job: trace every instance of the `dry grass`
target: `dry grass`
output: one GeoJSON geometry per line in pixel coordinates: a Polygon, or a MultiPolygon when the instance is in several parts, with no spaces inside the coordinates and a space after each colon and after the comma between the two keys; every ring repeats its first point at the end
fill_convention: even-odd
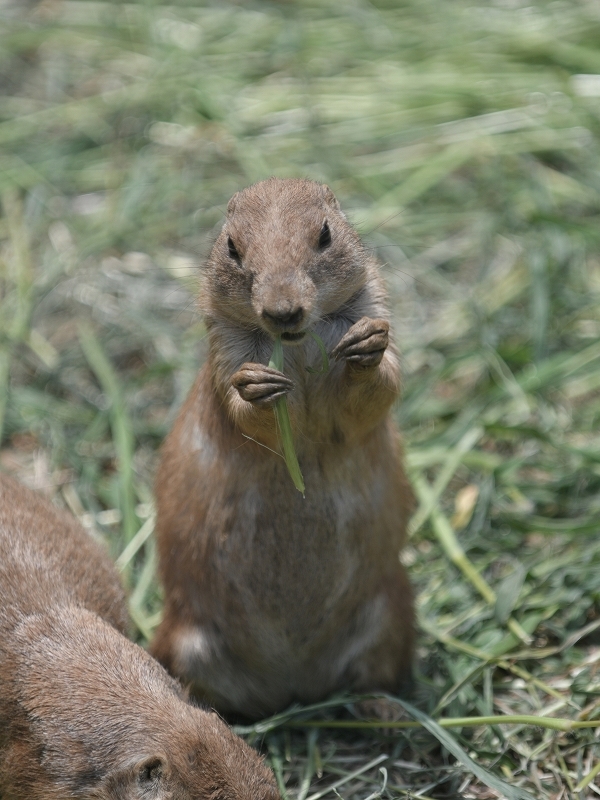
{"type": "Polygon", "coordinates": [[[399,714],[402,723],[425,711],[431,719],[460,719],[454,727],[373,727],[362,720],[369,706],[344,698],[256,725],[245,734],[265,748],[289,798],[366,797],[481,798],[532,796],[541,800],[585,799],[600,795],[595,720],[599,717],[600,417],[600,77],[580,77],[600,72],[600,15],[595,3],[446,2],[442,0],[215,3],[5,2],[0,27],[0,192],[0,465],[49,494],[105,536],[130,585],[132,614],[143,641],[157,624],[161,601],[154,579],[152,479],[157,450],[201,362],[203,328],[194,306],[198,265],[232,191],[269,174],[326,179],[384,264],[392,296],[396,333],[404,354],[405,392],[397,414],[406,437],[410,472],[420,500],[404,559],[417,586],[420,633],[416,710],[399,714]],[[509,786],[495,791],[493,775],[509,786]]]}

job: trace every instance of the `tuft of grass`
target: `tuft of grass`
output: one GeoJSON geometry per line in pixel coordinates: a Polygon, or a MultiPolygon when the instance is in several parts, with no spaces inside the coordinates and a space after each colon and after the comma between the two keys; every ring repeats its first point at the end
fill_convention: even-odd
{"type": "Polygon", "coordinates": [[[582,799],[598,795],[599,721],[600,331],[600,19],[593,4],[419,0],[362,2],[215,3],[178,0],[170,4],[73,0],[62,4],[3,3],[0,28],[0,466],[53,496],[106,541],[131,586],[131,609],[142,643],[151,635],[162,609],[154,574],[152,484],[157,452],[204,357],[204,328],[195,311],[199,264],[232,192],[267,175],[314,177],[331,185],[368,245],[384,264],[395,332],[404,359],[404,396],[395,414],[405,436],[407,465],[419,499],[403,558],[416,588],[419,640],[414,706],[453,737],[445,741],[412,717],[373,724],[356,698],[340,698],[261,722],[242,733],[264,749],[290,799],[341,795],[346,800],[382,797],[493,798],[505,792],[486,783],[488,774],[541,800],[582,799]],[[456,744],[486,775],[459,757],[456,744]]]}

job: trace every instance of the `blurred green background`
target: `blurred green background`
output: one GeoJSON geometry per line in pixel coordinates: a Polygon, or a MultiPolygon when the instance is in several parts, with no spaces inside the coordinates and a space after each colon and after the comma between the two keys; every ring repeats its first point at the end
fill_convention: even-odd
{"type": "MultiPolygon", "coordinates": [[[[417,588],[421,634],[417,702],[435,716],[542,714],[580,720],[598,715],[597,645],[600,542],[600,7],[596,2],[471,2],[435,0],[323,2],[115,2],[3,0],[0,6],[0,465],[67,506],[108,542],[132,591],[131,608],[142,641],[157,623],[161,601],[154,577],[152,482],[157,450],[203,359],[203,326],[194,305],[203,261],[232,192],[268,175],[309,177],[329,183],[363,237],[382,261],[404,364],[405,390],[397,415],[406,438],[408,465],[420,502],[404,557],[417,588]]],[[[390,752],[388,794],[430,797],[498,797],[498,793],[442,752],[434,738],[412,732],[315,735],[276,730],[265,744],[282,783],[303,800],[321,772],[322,784],[369,761],[376,746],[390,752]]],[[[588,798],[600,793],[593,783],[597,751],[592,729],[571,737],[557,731],[493,725],[455,730],[455,739],[511,784],[528,787],[536,798],[588,798]]],[[[365,797],[381,783],[375,768],[339,788],[344,797],[365,797]]]]}

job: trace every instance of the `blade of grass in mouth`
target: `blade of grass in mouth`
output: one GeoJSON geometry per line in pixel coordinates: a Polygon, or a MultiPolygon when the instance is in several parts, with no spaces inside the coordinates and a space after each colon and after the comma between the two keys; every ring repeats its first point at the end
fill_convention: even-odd
{"type": "MultiPolygon", "coordinates": [[[[277,399],[274,406],[274,411],[278,426],[284,457],[288,470],[296,488],[305,496],[305,485],[296,455],[287,405],[287,398],[284,396],[277,399]]],[[[281,372],[283,371],[283,348],[281,336],[276,336],[275,343],[269,366],[281,372]]]]}
{"type": "Polygon", "coordinates": [[[315,369],[311,367],[306,367],[306,371],[312,374],[322,374],[327,372],[329,368],[329,359],[322,339],[315,333],[311,331],[307,331],[314,340],[318,346],[320,351],[322,363],[320,369],[315,369]]]}
{"type": "MultiPolygon", "coordinates": [[[[275,401],[274,411],[279,430],[284,457],[288,470],[296,488],[305,496],[305,486],[303,476],[297,458],[294,445],[291,426],[287,404],[287,398],[283,396],[275,401]]],[[[307,371],[314,374],[325,373],[329,367],[329,359],[324,344],[318,335],[310,331],[308,332],[318,345],[320,351],[322,364],[320,369],[306,367],[307,371]]],[[[273,352],[269,362],[269,366],[282,372],[284,363],[282,338],[278,335],[275,340],[273,352]]]]}

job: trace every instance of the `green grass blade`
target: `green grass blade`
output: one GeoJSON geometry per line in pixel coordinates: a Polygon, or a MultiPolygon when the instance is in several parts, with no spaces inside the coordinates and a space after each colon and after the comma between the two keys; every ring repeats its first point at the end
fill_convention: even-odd
{"type": "Polygon", "coordinates": [[[33,270],[28,231],[25,224],[23,204],[17,192],[13,190],[6,190],[2,197],[2,209],[7,222],[8,239],[11,246],[11,253],[4,263],[0,259],[0,442],[1,442],[8,399],[10,370],[16,346],[28,337],[33,305],[33,270]]]}
{"type": "Polygon", "coordinates": [[[482,782],[495,791],[509,800],[534,800],[533,796],[524,790],[510,785],[490,772],[472,759],[464,749],[448,731],[444,729],[434,720],[408,702],[389,697],[401,705],[412,717],[423,725],[447,750],[482,782]]]}
{"type": "MultiPolygon", "coordinates": [[[[305,492],[305,485],[296,455],[286,398],[282,397],[277,400],[274,407],[274,411],[280,434],[282,447],[287,467],[295,486],[304,496],[305,492]]],[[[276,337],[273,351],[269,366],[281,372],[283,368],[283,349],[281,337],[276,337]]]]}
{"type": "Polygon", "coordinates": [[[127,412],[118,378],[100,343],[89,326],[81,325],[79,332],[80,343],[89,364],[111,404],[110,417],[118,463],[121,510],[123,517],[123,536],[125,543],[130,543],[138,528],[138,521],[135,512],[135,492],[133,482],[133,464],[134,440],[131,421],[127,412]]]}
{"type": "Polygon", "coordinates": [[[312,374],[323,374],[327,372],[329,368],[329,358],[326,349],[322,340],[317,334],[311,331],[308,331],[309,335],[314,339],[318,346],[321,354],[322,364],[320,369],[315,369],[311,367],[305,367],[306,371],[312,374]]]}

